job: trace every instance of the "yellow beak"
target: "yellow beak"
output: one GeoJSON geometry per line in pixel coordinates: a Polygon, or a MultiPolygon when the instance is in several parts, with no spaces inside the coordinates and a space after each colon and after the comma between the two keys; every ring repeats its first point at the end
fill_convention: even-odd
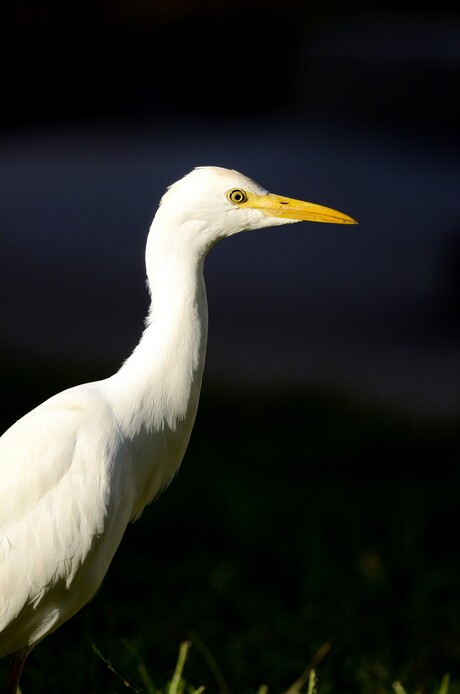
{"type": "Polygon", "coordinates": [[[342,224],[358,224],[353,218],[339,211],[317,204],[289,198],[269,193],[264,196],[260,196],[247,192],[247,200],[243,205],[258,209],[268,216],[298,220],[342,224]]]}

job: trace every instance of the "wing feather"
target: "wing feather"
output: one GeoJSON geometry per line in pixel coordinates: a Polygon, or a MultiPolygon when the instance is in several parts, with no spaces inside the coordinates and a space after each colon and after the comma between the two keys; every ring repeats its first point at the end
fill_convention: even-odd
{"type": "MultiPolygon", "coordinates": [[[[70,389],[50,399],[20,419],[0,439],[0,656],[35,643],[82,607],[97,589],[128,522],[129,510],[114,521],[118,509],[113,506],[119,495],[113,490],[120,487],[120,464],[124,450],[114,425],[112,412],[96,383],[70,389]],[[113,530],[107,539],[107,524],[112,522],[113,530]],[[91,562],[98,548],[97,562],[91,562]]],[[[125,499],[129,508],[129,489],[124,489],[125,499]]]]}

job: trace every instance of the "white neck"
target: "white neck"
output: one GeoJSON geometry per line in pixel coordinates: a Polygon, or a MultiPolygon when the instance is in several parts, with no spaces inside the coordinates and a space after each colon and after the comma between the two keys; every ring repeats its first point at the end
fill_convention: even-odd
{"type": "Polygon", "coordinates": [[[147,326],[139,344],[118,372],[107,381],[107,391],[118,427],[127,443],[133,471],[138,481],[135,488],[141,491],[133,506],[133,515],[138,515],[160,490],[167,485],[178,469],[186,449],[197,411],[206,351],[208,316],[203,270],[204,257],[187,247],[179,253],[173,249],[165,249],[160,240],[159,244],[151,241],[147,256],[148,277],[152,298],[147,326]]]}

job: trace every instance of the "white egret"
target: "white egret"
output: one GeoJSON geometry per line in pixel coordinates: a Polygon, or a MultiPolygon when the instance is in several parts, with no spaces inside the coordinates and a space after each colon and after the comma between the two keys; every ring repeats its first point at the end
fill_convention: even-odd
{"type": "Polygon", "coordinates": [[[74,387],[58,393],[18,420],[0,439],[0,656],[13,655],[6,693],[15,694],[26,657],[38,643],[81,609],[94,595],[104,577],[127,526],[166,487],[177,472],[185,452],[196,415],[204,365],[207,334],[207,304],[203,270],[205,257],[216,241],[239,232],[306,220],[343,224],[356,223],[349,216],[322,206],[271,194],[250,179],[234,171],[216,167],[199,167],[168,188],[151,225],[146,248],[146,266],[151,303],[144,333],[133,353],[111,378],[74,387]]]}

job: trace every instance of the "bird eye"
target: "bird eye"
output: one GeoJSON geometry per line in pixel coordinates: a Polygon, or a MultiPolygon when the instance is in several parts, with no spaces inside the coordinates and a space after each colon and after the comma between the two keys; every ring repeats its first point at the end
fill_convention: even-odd
{"type": "Polygon", "coordinates": [[[228,198],[230,202],[234,203],[239,204],[246,202],[248,198],[246,192],[241,189],[231,189],[227,194],[227,198],[228,198]]]}

